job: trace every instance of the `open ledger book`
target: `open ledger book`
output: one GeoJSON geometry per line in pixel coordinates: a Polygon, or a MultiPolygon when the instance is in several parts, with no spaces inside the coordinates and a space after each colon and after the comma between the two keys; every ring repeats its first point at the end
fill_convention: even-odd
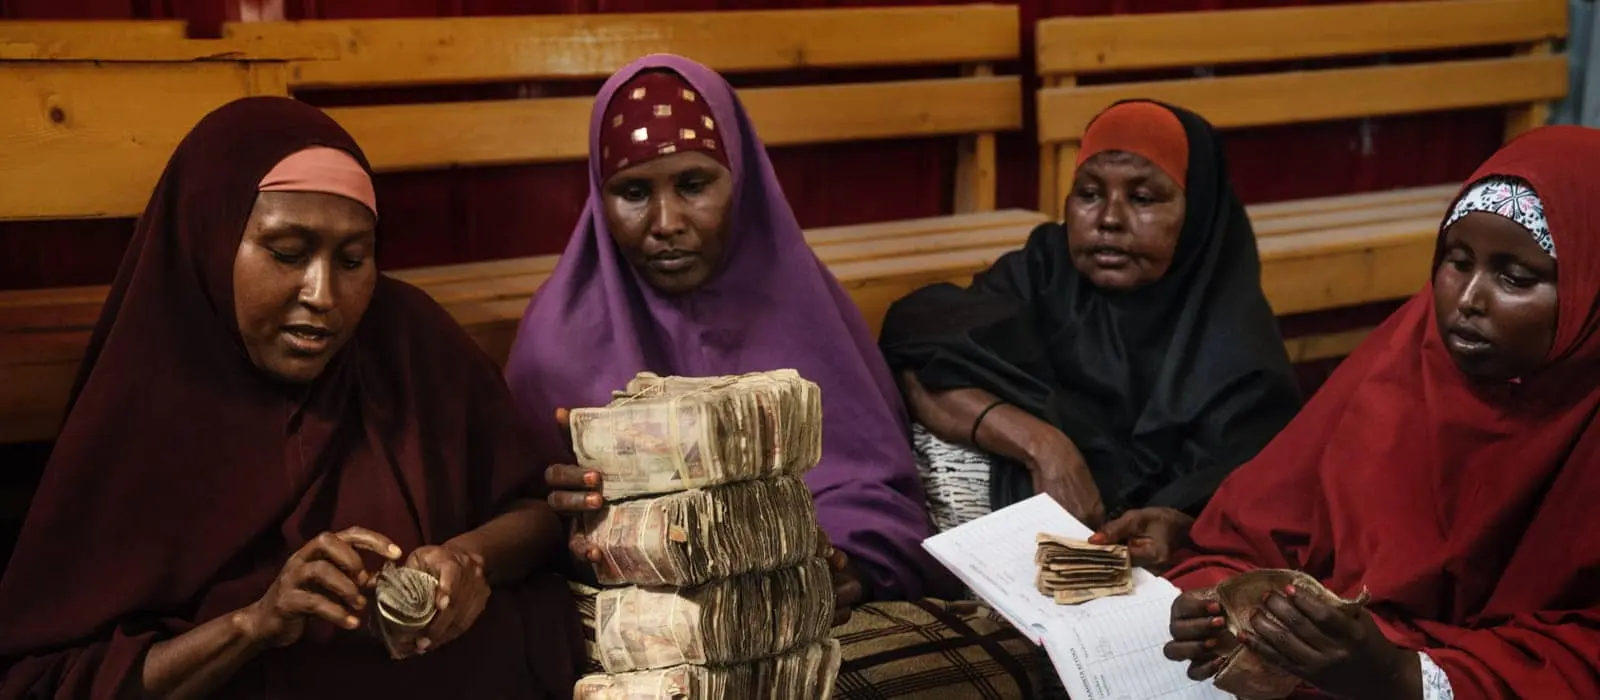
{"type": "Polygon", "coordinates": [[[1179,593],[1175,586],[1139,568],[1134,571],[1135,590],[1132,594],[1099,599],[1072,606],[1058,605],[1035,588],[1035,536],[1039,531],[1085,539],[1093,532],[1045,495],[1039,495],[925,540],[924,547],[1021,631],[1045,648],[1072,700],[1207,700],[1232,698],[1207,682],[1192,682],[1186,675],[1186,664],[1166,660],[1161,649],[1169,639],[1170,606],[1179,593]]]}

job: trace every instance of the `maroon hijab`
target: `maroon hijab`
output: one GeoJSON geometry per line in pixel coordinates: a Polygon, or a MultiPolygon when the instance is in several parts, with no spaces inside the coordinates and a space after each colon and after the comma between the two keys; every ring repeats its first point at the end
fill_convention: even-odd
{"type": "MultiPolygon", "coordinates": [[[[530,438],[494,366],[443,310],[418,290],[383,276],[354,336],[318,379],[306,386],[285,386],[255,369],[244,351],[234,312],[232,264],[261,179],[282,158],[311,146],[342,149],[367,164],[353,140],[324,113],[289,99],[249,97],[205,116],[176,150],[143,213],[92,337],[70,400],[69,412],[0,591],[0,697],[111,697],[138,686],[141,660],[151,644],[258,600],[289,555],[318,533],[358,525],[382,532],[406,550],[438,543],[483,523],[515,499],[543,494],[530,438]]],[[[314,623],[300,642],[253,660],[220,695],[327,697],[443,690],[465,697],[536,697],[570,695],[575,618],[563,582],[548,576],[496,593],[476,626],[454,643],[410,662],[391,663],[377,641],[314,623]]]]}
{"type": "Polygon", "coordinates": [[[1406,648],[1424,651],[1447,672],[1457,700],[1600,697],[1600,443],[1600,295],[1600,130],[1558,125],[1531,131],[1493,155],[1467,182],[1498,174],[1525,179],[1540,197],[1559,256],[1557,333],[1545,365],[1520,382],[1489,386],[1472,383],[1454,366],[1436,328],[1431,283],[1372,335],[1269,446],[1228,478],[1195,524],[1191,537],[1201,554],[1168,572],[1180,589],[1202,588],[1253,568],[1296,568],[1315,576],[1343,597],[1370,590],[1372,610],[1389,639],[1406,648]]]}

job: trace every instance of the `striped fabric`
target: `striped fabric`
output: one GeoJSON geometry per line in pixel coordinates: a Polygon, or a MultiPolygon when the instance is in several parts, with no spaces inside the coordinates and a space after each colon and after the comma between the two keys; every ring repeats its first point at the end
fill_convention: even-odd
{"type": "Polygon", "coordinates": [[[989,455],[964,446],[946,442],[935,436],[919,423],[914,423],[912,427],[913,447],[927,498],[929,510],[937,530],[941,532],[991,513],[990,475],[991,465],[989,455]]]}
{"type": "MultiPolygon", "coordinates": [[[[849,623],[833,630],[842,647],[844,658],[834,697],[840,700],[931,700],[975,698],[990,700],[1029,700],[1046,697],[1038,691],[1041,673],[1048,673],[1048,663],[1041,651],[990,609],[975,602],[914,601],[865,604],[856,608],[849,623]]],[[[584,674],[601,672],[595,641],[595,590],[574,582],[572,588],[583,620],[588,659],[584,674]]]]}

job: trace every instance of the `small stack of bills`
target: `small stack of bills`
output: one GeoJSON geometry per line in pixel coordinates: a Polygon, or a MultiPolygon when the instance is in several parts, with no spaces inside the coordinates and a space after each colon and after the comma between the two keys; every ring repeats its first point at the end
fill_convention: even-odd
{"type": "MultiPolygon", "coordinates": [[[[1268,593],[1282,590],[1291,583],[1303,594],[1311,595],[1351,616],[1356,615],[1370,600],[1370,593],[1364,589],[1355,599],[1341,599],[1314,578],[1302,572],[1280,569],[1261,569],[1237,575],[1219,584],[1214,591],[1225,615],[1230,632],[1236,635],[1244,630],[1250,618],[1261,608],[1268,593]]],[[[1290,696],[1302,682],[1298,677],[1264,660],[1248,648],[1235,643],[1216,652],[1225,659],[1213,681],[1217,688],[1244,700],[1279,700],[1290,696]]]]}
{"type": "Polygon", "coordinates": [[[759,698],[766,700],[825,700],[832,695],[841,659],[838,641],[827,639],[779,656],[765,658],[752,663],[732,666],[679,665],[664,669],[620,674],[597,674],[581,678],[575,686],[574,700],[643,700],[647,699],[696,700],[718,699],[741,700],[759,698]]]}
{"type": "Polygon", "coordinates": [[[1080,540],[1040,532],[1036,537],[1037,546],[1035,562],[1040,569],[1035,584],[1040,592],[1053,598],[1057,604],[1071,605],[1105,597],[1132,593],[1134,587],[1130,558],[1126,547],[1122,545],[1096,545],[1080,540]]]}
{"type": "Polygon", "coordinates": [[[801,476],[821,460],[822,418],[819,388],[790,369],[729,377],[691,378],[639,374],[605,407],[573,410],[570,428],[579,464],[602,474],[606,507],[583,516],[580,529],[604,557],[595,567],[598,581],[604,586],[628,586],[602,591],[596,599],[597,647],[606,672],[581,679],[574,692],[579,700],[712,699],[828,700],[841,663],[837,644],[829,637],[835,602],[832,573],[820,553],[814,503],[801,476]]]}

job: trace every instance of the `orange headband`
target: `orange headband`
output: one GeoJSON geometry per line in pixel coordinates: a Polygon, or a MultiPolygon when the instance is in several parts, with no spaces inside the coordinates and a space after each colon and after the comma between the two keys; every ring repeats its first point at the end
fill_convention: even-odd
{"type": "Polygon", "coordinates": [[[343,150],[327,147],[309,147],[285,157],[261,180],[257,191],[279,191],[318,192],[342,196],[360,203],[377,215],[375,192],[370,176],[352,156],[343,150]]]}
{"type": "Polygon", "coordinates": [[[1076,166],[1080,166],[1091,157],[1107,151],[1122,151],[1136,154],[1147,159],[1167,174],[1182,188],[1186,187],[1186,178],[1189,148],[1186,133],[1176,114],[1157,103],[1141,101],[1121,103],[1108,108],[1093,119],[1082,138],[1076,166]]]}

